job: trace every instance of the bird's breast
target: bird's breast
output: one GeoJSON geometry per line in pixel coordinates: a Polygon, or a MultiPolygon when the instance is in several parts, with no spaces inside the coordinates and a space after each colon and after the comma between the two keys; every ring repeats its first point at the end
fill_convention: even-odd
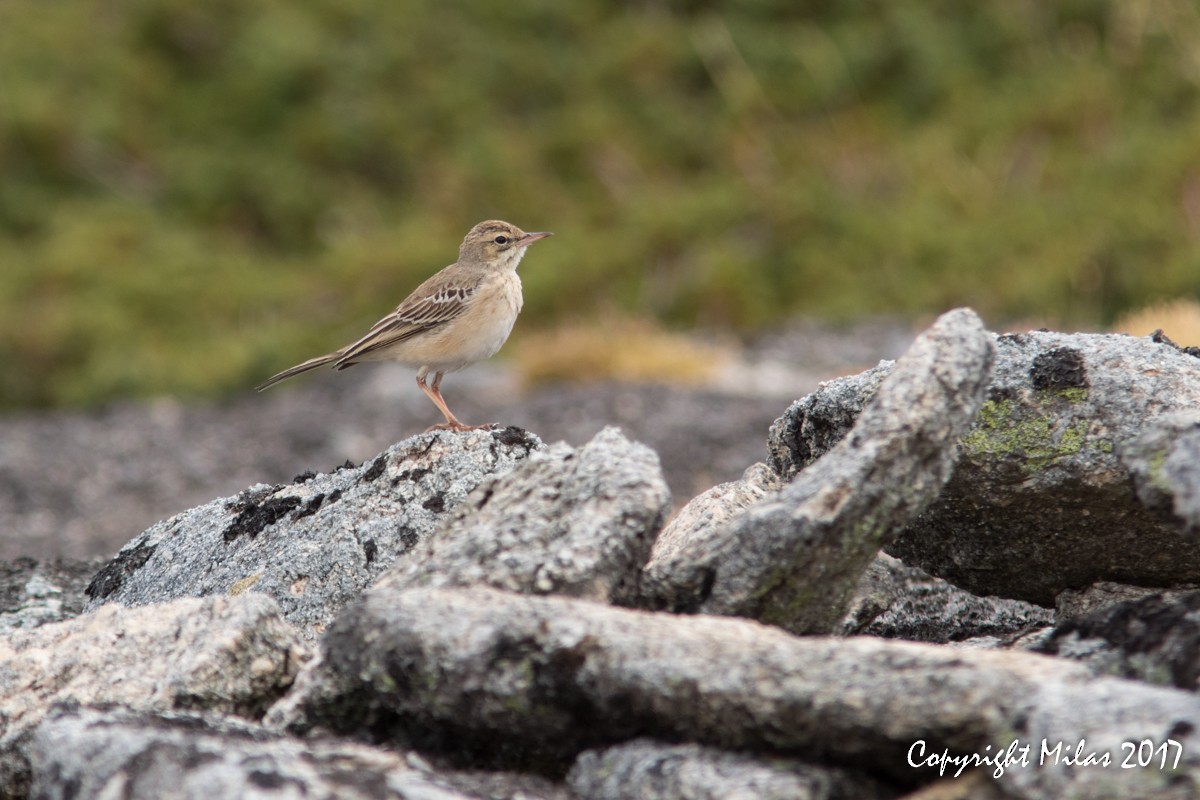
{"type": "Polygon", "coordinates": [[[523,305],[522,286],[516,272],[504,272],[485,281],[474,293],[462,315],[436,333],[432,349],[437,355],[431,352],[421,360],[443,371],[454,371],[494,355],[508,338],[523,305]]]}

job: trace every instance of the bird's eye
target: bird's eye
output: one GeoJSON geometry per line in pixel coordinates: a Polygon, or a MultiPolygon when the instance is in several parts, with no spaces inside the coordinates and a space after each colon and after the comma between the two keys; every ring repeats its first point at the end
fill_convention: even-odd
{"type": "Polygon", "coordinates": [[[494,238],[494,243],[501,245],[507,244],[509,240],[505,235],[499,235],[494,238]]]}

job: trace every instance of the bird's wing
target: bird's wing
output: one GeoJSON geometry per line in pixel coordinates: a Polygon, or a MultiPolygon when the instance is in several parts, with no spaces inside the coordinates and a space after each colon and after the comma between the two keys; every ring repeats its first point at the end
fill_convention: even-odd
{"type": "Polygon", "coordinates": [[[462,314],[480,284],[476,282],[444,283],[439,286],[419,287],[390,314],[376,323],[366,335],[344,349],[334,365],[338,368],[348,366],[374,353],[446,324],[462,314]]]}

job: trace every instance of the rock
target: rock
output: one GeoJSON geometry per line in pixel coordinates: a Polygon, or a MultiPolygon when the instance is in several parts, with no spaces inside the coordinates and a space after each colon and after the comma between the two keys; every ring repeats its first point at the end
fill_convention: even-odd
{"type": "Polygon", "coordinates": [[[1003,792],[992,777],[981,770],[964,772],[960,777],[939,780],[913,792],[903,795],[902,800],[1011,800],[1011,796],[1003,792]]]}
{"type": "MultiPolygon", "coordinates": [[[[164,798],[306,797],[315,800],[372,800],[385,797],[418,800],[468,800],[482,796],[462,788],[452,776],[441,775],[419,757],[353,743],[319,739],[303,741],[270,733],[262,728],[233,720],[185,714],[141,714],[83,709],[56,711],[36,729],[29,745],[34,797],[57,800],[81,797],[121,797],[130,800],[157,800],[164,798]]],[[[547,797],[536,789],[550,783],[533,777],[524,780],[507,778],[507,792],[495,792],[489,797],[547,797]]]]}
{"type": "Polygon", "coordinates": [[[1102,581],[1080,590],[1065,590],[1056,597],[1055,622],[1061,625],[1067,621],[1089,615],[1099,610],[1152,596],[1172,596],[1200,590],[1200,586],[1187,584],[1178,586],[1172,589],[1145,587],[1102,581]]]}
{"type": "MultiPolygon", "coordinates": [[[[885,548],[888,553],[977,594],[1016,598],[1052,608],[1058,593],[1104,580],[1155,587],[1200,581],[1200,542],[1180,536],[1176,524],[1141,503],[1131,489],[1131,472],[1118,453],[1156,417],[1200,404],[1200,359],[1152,339],[1115,335],[1032,332],[995,337],[996,360],[987,400],[959,445],[962,453],[953,474],[936,501],[885,548]]],[[[847,423],[870,390],[874,377],[827,384],[801,408],[794,406],[773,429],[771,446],[785,472],[811,462],[848,431],[847,423]]]]}
{"type": "Polygon", "coordinates": [[[160,522],[129,542],[89,585],[90,610],[104,603],[143,605],[189,596],[236,595],[249,590],[269,594],[306,638],[316,638],[341,607],[434,529],[467,494],[489,476],[506,472],[544,445],[536,437],[517,428],[461,434],[438,432],[408,438],[362,466],[319,475],[305,473],[289,486],[255,486],[232,498],[219,499],[160,522]]]}
{"type": "Polygon", "coordinates": [[[1024,652],[968,650],[863,637],[846,638],[798,637],[748,620],[635,611],[567,598],[526,596],[479,588],[371,591],[362,603],[348,608],[326,635],[319,675],[268,712],[267,724],[299,733],[317,728],[370,733],[381,741],[450,752],[463,759],[555,772],[583,751],[643,736],[772,754],[853,768],[909,784],[938,778],[936,764],[923,763],[933,754],[989,754],[987,747],[1032,743],[1034,763],[1003,773],[1014,797],[1173,797],[1167,786],[1193,787],[1200,778],[1200,699],[1193,694],[1114,678],[1093,678],[1083,666],[1024,652]],[[1120,757],[1122,741],[1171,738],[1183,747],[1179,768],[1168,771],[1037,767],[1039,741],[1106,750],[1120,757]]]}
{"type": "Polygon", "coordinates": [[[641,569],[670,506],[669,492],[654,452],[625,438],[616,428],[607,428],[578,451],[562,443],[535,454],[509,473],[487,479],[453,511],[436,535],[426,537],[378,581],[397,588],[413,586],[462,586],[485,584],[514,591],[562,594],[608,602],[625,600],[634,594],[641,569]]]}
{"type": "Polygon", "coordinates": [[[584,800],[626,800],[633,797],[642,800],[836,800],[840,798],[878,799],[894,797],[894,793],[866,778],[835,768],[811,765],[794,759],[760,757],[691,744],[673,745],[647,740],[637,740],[603,750],[586,751],[577,759],[568,776],[569,785],[584,800]]]}
{"type": "Polygon", "coordinates": [[[304,655],[294,630],[282,619],[278,606],[267,596],[250,593],[232,598],[186,598],[161,606],[133,609],[112,605],[67,621],[47,624],[32,630],[9,630],[0,641],[0,786],[21,786],[27,776],[21,741],[55,703],[91,705],[114,704],[137,710],[211,710],[253,717],[261,714],[291,683],[304,655]]]}
{"type": "Polygon", "coordinates": [[[775,420],[767,434],[771,468],[786,482],[790,482],[805,468],[832,449],[845,437],[896,365],[895,360],[886,360],[864,372],[821,383],[817,390],[794,402],[781,417],[775,420]]]}
{"type": "Polygon", "coordinates": [[[669,521],[654,543],[652,558],[659,560],[676,557],[687,548],[689,542],[704,535],[705,531],[722,524],[746,509],[778,491],[783,484],[773,470],[760,462],[746,469],[741,479],[717,485],[692,499],[669,521]]]}
{"type": "Polygon", "coordinates": [[[1145,682],[1195,691],[1200,688],[1200,592],[1149,596],[1100,608],[1081,617],[1068,620],[1059,625],[1036,647],[1036,651],[1084,662],[1096,673],[1137,679],[1145,682]]]}
{"type": "Polygon", "coordinates": [[[1141,432],[1118,446],[1117,455],[1132,476],[1138,498],[1148,508],[1161,511],[1166,518],[1175,520],[1186,532],[1193,535],[1200,532],[1200,410],[1190,409],[1149,420],[1141,432]]]}
{"type": "Polygon", "coordinates": [[[1055,618],[1054,612],[1036,605],[1006,598],[979,597],[881,553],[865,573],[839,632],[845,635],[859,634],[937,643],[961,641],[984,636],[1001,638],[1052,625],[1055,618]]]}
{"type": "Polygon", "coordinates": [[[46,563],[40,563],[30,558],[19,558],[9,563],[0,563],[0,634],[9,629],[29,629],[70,618],[80,613],[86,601],[84,592],[92,577],[105,562],[99,559],[88,561],[56,560],[46,563]]]}
{"type": "Polygon", "coordinates": [[[775,496],[762,501],[719,526],[694,530],[668,552],[661,550],[645,569],[644,607],[752,617],[803,634],[835,631],[861,576],[885,540],[934,499],[953,467],[956,439],[966,428],[982,400],[990,369],[992,346],[976,314],[963,308],[943,316],[914,343],[863,410],[847,438],[775,496]]]}

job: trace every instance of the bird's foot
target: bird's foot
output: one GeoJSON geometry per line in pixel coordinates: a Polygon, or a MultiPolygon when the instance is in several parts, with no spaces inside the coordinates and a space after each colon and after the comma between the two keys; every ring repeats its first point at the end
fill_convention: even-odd
{"type": "Polygon", "coordinates": [[[480,425],[467,425],[460,422],[446,422],[433,425],[426,429],[426,433],[435,431],[448,430],[456,432],[464,432],[476,430],[490,430],[498,427],[498,423],[491,423],[480,425]]]}

